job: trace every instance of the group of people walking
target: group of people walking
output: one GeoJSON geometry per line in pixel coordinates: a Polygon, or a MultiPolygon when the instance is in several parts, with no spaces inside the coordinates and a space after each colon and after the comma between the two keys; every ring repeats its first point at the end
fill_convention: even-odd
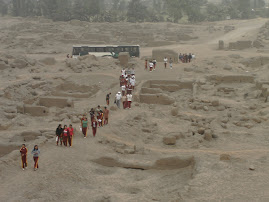
{"type": "MultiPolygon", "coordinates": [[[[91,109],[89,112],[90,118],[90,123],[86,115],[83,115],[81,122],[80,129],[85,138],[86,138],[88,134],[88,130],[90,126],[92,127],[92,131],[93,137],[95,137],[97,132],[97,128],[100,127],[102,127],[108,124],[109,116],[109,111],[107,107],[106,106],[102,109],[100,105],[98,105],[98,107],[96,109],[92,108],[91,109]]],[[[110,93],[107,96],[107,103],[109,106],[110,93]]]]}
{"type": "MultiPolygon", "coordinates": [[[[183,63],[189,63],[193,60],[195,59],[195,55],[191,53],[187,54],[181,54],[180,52],[179,57],[179,61],[183,63]]],[[[157,60],[155,59],[151,60],[145,59],[145,70],[148,70],[149,68],[149,72],[151,72],[155,70],[156,70],[157,62],[157,60]]],[[[174,62],[172,58],[170,56],[169,60],[167,57],[164,57],[163,62],[164,62],[164,66],[165,70],[168,66],[168,63],[171,70],[173,67],[173,62],[174,62]]]]}
{"type": "Polygon", "coordinates": [[[157,64],[157,60],[155,59],[151,60],[147,60],[146,58],[145,63],[145,70],[148,70],[149,68],[149,72],[155,71],[156,69],[157,64]]]}
{"type": "Polygon", "coordinates": [[[179,56],[179,60],[183,63],[189,63],[193,60],[191,59],[195,59],[195,55],[191,53],[187,54],[188,53],[184,54],[181,54],[180,52],[179,56]]]}
{"type": "Polygon", "coordinates": [[[116,104],[119,109],[122,102],[123,108],[124,109],[131,109],[131,105],[133,97],[133,90],[134,92],[136,82],[135,77],[135,72],[133,68],[131,71],[127,71],[124,69],[122,69],[120,79],[120,85],[121,91],[120,91],[115,95],[115,99],[114,103],[116,104]]]}
{"type": "MultiPolygon", "coordinates": [[[[28,164],[27,159],[27,155],[28,151],[25,144],[22,144],[22,146],[20,150],[21,157],[22,167],[23,170],[27,169],[28,164]]],[[[35,145],[31,153],[33,156],[34,165],[34,169],[35,171],[39,168],[38,163],[40,152],[39,148],[38,150],[38,145],[35,145]]]]}
{"type": "Polygon", "coordinates": [[[70,124],[68,128],[65,124],[63,129],[61,124],[59,124],[56,130],[56,145],[58,146],[60,142],[61,147],[63,145],[67,147],[69,143],[69,147],[72,147],[74,133],[74,129],[72,125],[70,124]]]}

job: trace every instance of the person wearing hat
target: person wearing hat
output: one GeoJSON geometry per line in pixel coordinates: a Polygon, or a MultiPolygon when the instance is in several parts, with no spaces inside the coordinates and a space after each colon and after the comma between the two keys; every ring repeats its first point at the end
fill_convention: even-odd
{"type": "Polygon", "coordinates": [[[122,97],[121,92],[118,92],[115,97],[115,102],[118,107],[119,108],[120,108],[120,104],[121,100],[122,97]]]}

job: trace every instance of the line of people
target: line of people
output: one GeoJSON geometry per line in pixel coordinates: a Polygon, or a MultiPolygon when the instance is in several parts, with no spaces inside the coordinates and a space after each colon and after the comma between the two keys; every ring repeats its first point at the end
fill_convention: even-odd
{"type": "Polygon", "coordinates": [[[135,88],[136,81],[135,78],[135,72],[133,68],[131,71],[127,71],[124,69],[122,69],[120,79],[120,85],[121,91],[120,91],[115,95],[115,99],[114,103],[116,104],[119,109],[122,102],[123,108],[124,109],[131,109],[131,105],[133,97],[133,95],[132,95],[135,88]]]}
{"type": "MultiPolygon", "coordinates": [[[[22,170],[28,169],[27,168],[28,165],[27,158],[28,151],[25,144],[22,144],[22,147],[20,148],[21,160],[22,166],[22,170]]],[[[40,151],[38,147],[38,145],[35,145],[31,153],[33,155],[34,167],[35,172],[39,167],[38,163],[39,159],[40,151]]]]}
{"type": "MultiPolygon", "coordinates": [[[[120,86],[122,91],[117,93],[115,98],[115,102],[120,109],[120,102],[124,103],[123,104],[123,109],[131,109],[132,97],[132,93],[135,88],[135,73],[134,69],[127,72],[124,68],[121,72],[120,81],[120,86]]],[[[97,126],[102,127],[108,124],[109,116],[109,111],[105,105],[104,110],[98,105],[95,111],[92,107],[89,113],[91,118],[91,125],[92,129],[93,137],[95,137],[97,132],[97,126]]],[[[68,128],[67,125],[62,126],[60,123],[56,129],[56,145],[59,146],[59,145],[67,147],[67,146],[72,147],[73,143],[74,131],[72,124],[70,124],[68,128]]],[[[28,151],[24,143],[20,149],[22,165],[22,169],[24,170],[28,167],[27,158],[27,153],[28,151]]],[[[80,129],[86,139],[90,124],[85,114],[81,120],[80,129]]],[[[39,166],[38,164],[40,152],[37,145],[35,145],[32,151],[34,163],[34,170],[38,170],[39,166]]],[[[106,103],[108,107],[110,104],[110,99],[111,93],[106,94],[106,103]]]]}

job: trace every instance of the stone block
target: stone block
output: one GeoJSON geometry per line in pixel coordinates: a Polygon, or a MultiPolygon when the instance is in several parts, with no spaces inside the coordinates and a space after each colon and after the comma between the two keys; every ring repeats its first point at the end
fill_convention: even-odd
{"type": "Polygon", "coordinates": [[[128,64],[130,56],[128,52],[122,52],[120,53],[119,54],[118,58],[120,62],[120,64],[121,66],[126,67],[128,66],[128,64]]]}
{"type": "Polygon", "coordinates": [[[225,48],[224,43],[223,39],[222,41],[221,39],[219,42],[219,50],[223,50],[225,48]]]}
{"type": "Polygon", "coordinates": [[[175,145],[176,143],[176,139],[177,141],[176,137],[164,137],[163,139],[163,143],[166,145],[175,145]]]}

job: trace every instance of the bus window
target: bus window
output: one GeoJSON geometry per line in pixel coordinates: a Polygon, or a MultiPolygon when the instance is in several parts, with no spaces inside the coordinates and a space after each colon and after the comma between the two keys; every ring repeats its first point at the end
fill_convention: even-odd
{"type": "Polygon", "coordinates": [[[77,48],[73,48],[73,55],[79,55],[80,51],[80,48],[76,47],[77,48]]]}
{"type": "Polygon", "coordinates": [[[96,52],[105,52],[103,47],[97,47],[96,50],[96,52]]]}
{"type": "Polygon", "coordinates": [[[114,52],[114,48],[112,47],[106,47],[106,52],[114,52]]]}
{"type": "Polygon", "coordinates": [[[120,48],[116,47],[118,48],[114,48],[114,52],[117,53],[118,53],[120,52],[120,48]]]}
{"type": "Polygon", "coordinates": [[[133,52],[137,52],[137,47],[133,47],[132,50],[133,52]]]}
{"type": "Polygon", "coordinates": [[[123,48],[126,50],[123,51],[128,52],[130,51],[130,48],[127,47],[123,48]]]}
{"type": "Polygon", "coordinates": [[[95,48],[91,47],[88,47],[88,52],[95,52],[95,48]]]}

